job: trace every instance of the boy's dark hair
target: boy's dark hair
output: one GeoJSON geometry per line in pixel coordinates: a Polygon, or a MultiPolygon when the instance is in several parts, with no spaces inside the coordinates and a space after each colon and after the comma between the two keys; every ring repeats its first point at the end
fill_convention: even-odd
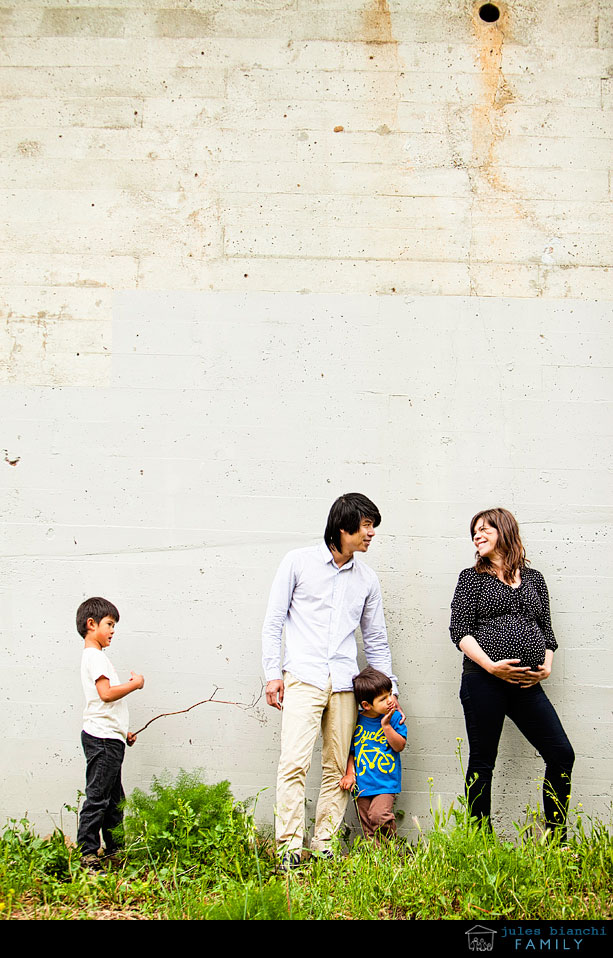
{"type": "Polygon", "coordinates": [[[392,682],[390,677],[370,666],[368,666],[353,678],[353,684],[356,701],[359,707],[365,701],[371,705],[377,696],[392,691],[392,682]]]}
{"type": "Polygon", "coordinates": [[[87,632],[87,620],[91,618],[97,623],[107,616],[113,618],[117,623],[120,619],[119,613],[115,605],[109,601],[101,597],[92,597],[82,602],[76,613],[76,627],[79,634],[85,639],[87,632]]]}
{"type": "Polygon", "coordinates": [[[328,547],[333,546],[337,552],[341,552],[341,544],[340,533],[341,529],[350,534],[357,532],[363,519],[370,519],[376,528],[381,522],[381,515],[376,505],[364,495],[357,493],[351,493],[340,496],[333,504],[330,510],[324,535],[324,540],[328,547]]]}

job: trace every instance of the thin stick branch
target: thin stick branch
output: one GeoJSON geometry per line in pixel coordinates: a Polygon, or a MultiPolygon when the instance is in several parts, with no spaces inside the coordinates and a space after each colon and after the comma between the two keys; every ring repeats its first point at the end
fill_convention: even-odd
{"type": "Polygon", "coordinates": [[[215,698],[216,694],[219,690],[219,687],[215,687],[214,691],[210,697],[195,703],[187,708],[180,710],[157,715],[151,719],[141,728],[133,734],[135,737],[150,726],[154,722],[161,718],[182,714],[186,713],[199,706],[213,701],[218,704],[234,705],[240,708],[247,709],[253,709],[262,696],[264,686],[262,684],[259,692],[256,696],[255,694],[250,704],[231,701],[221,700],[215,698]]]}

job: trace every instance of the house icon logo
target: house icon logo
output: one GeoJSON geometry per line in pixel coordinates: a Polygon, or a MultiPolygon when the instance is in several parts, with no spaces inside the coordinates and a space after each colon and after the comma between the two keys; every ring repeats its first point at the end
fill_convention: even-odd
{"type": "Polygon", "coordinates": [[[493,950],[494,946],[494,937],[497,933],[496,931],[481,925],[475,925],[466,932],[468,949],[473,952],[489,952],[493,950]]]}

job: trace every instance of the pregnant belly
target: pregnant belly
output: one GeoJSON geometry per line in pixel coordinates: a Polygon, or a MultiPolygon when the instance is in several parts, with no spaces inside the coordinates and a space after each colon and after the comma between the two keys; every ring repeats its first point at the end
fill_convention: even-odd
{"type": "Polygon", "coordinates": [[[499,661],[505,659],[519,659],[521,666],[536,669],[544,663],[546,648],[544,638],[537,626],[529,622],[522,623],[520,628],[515,619],[511,628],[498,627],[485,630],[477,639],[480,645],[493,661],[499,661]]]}

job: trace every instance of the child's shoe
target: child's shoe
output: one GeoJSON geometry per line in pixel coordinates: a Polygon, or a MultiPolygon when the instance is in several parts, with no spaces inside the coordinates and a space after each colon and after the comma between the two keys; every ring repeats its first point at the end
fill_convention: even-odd
{"type": "Polygon", "coordinates": [[[92,875],[97,875],[104,871],[104,868],[102,862],[97,854],[91,853],[82,856],[81,860],[81,864],[84,869],[92,875]]]}

